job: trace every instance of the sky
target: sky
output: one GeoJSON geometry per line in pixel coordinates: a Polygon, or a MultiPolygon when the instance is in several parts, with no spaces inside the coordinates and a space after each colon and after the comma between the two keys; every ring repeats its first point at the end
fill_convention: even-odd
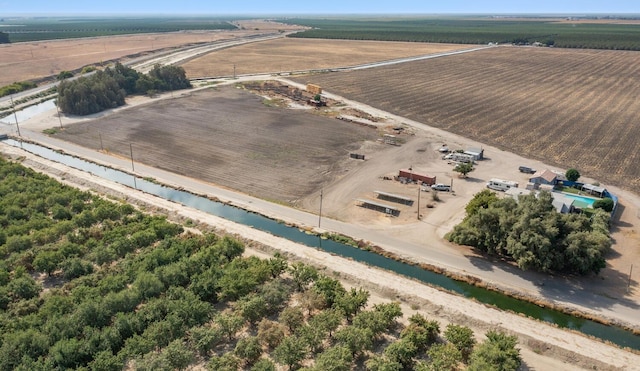
{"type": "Polygon", "coordinates": [[[604,14],[640,13],[640,1],[636,0],[453,0],[416,0],[410,1],[398,0],[394,1],[384,0],[353,1],[349,0],[298,0],[294,1],[272,0],[96,0],[0,0],[0,17],[14,15],[79,15],[145,14],[184,15],[251,15],[266,14],[270,15],[295,14],[437,14],[449,13],[470,14],[521,14],[525,13],[542,14],[587,14],[591,13],[604,14]]]}

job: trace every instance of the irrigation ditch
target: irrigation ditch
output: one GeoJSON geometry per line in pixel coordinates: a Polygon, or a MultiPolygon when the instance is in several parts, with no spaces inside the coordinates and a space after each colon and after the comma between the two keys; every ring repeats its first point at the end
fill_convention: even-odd
{"type": "Polygon", "coordinates": [[[397,256],[366,241],[355,240],[346,235],[334,233],[318,233],[312,228],[307,228],[267,217],[208,196],[196,194],[184,189],[176,189],[152,179],[140,177],[133,174],[94,163],[35,143],[12,138],[4,141],[6,144],[17,147],[36,155],[92,174],[153,195],[224,218],[233,222],[240,223],[307,246],[319,249],[411,278],[445,291],[466,297],[484,304],[556,325],[630,350],[640,354],[640,330],[614,320],[603,318],[567,307],[549,302],[514,291],[503,289],[486,283],[473,276],[456,274],[432,265],[412,262],[397,256]]]}

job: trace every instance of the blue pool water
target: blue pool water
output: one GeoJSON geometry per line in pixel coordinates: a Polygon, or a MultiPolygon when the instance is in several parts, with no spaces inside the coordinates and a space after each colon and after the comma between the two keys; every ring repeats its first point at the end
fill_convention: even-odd
{"type": "Polygon", "coordinates": [[[592,207],[593,203],[598,199],[590,197],[589,197],[573,194],[566,193],[562,193],[565,197],[573,199],[577,201],[574,205],[574,206],[583,208],[586,207],[592,207]]]}

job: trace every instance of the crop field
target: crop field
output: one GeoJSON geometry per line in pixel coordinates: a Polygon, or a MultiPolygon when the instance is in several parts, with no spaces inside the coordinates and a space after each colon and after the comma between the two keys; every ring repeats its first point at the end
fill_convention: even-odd
{"type": "Polygon", "coordinates": [[[211,182],[268,200],[291,203],[319,189],[320,184],[344,173],[338,170],[342,163],[349,162],[349,152],[358,149],[364,141],[377,138],[377,130],[314,114],[304,110],[293,110],[264,104],[261,97],[243,90],[228,86],[195,92],[190,96],[164,100],[155,104],[142,105],[102,118],[70,126],[56,135],[63,139],[91,148],[100,148],[102,140],[103,150],[129,158],[131,144],[135,161],[187,176],[211,182]]]}
{"type": "Polygon", "coordinates": [[[597,20],[585,18],[566,19],[562,17],[550,18],[518,18],[506,17],[502,18],[478,17],[408,17],[384,18],[367,17],[353,18],[339,17],[327,18],[287,19],[282,21],[310,27],[307,31],[296,34],[292,37],[308,38],[370,40],[478,44],[497,43],[531,44],[535,42],[564,48],[581,48],[631,50],[640,50],[640,25],[637,18],[597,20]]]}
{"type": "Polygon", "coordinates": [[[335,68],[399,58],[443,52],[468,48],[469,46],[457,44],[446,44],[422,43],[370,41],[302,39],[287,38],[248,44],[218,51],[187,62],[182,65],[189,78],[193,78],[213,76],[231,76],[235,70],[236,74],[259,73],[275,73],[305,70],[335,68]]]}
{"type": "Polygon", "coordinates": [[[9,35],[9,41],[13,43],[21,42],[103,36],[144,33],[171,32],[190,30],[229,30],[237,28],[228,19],[218,18],[170,18],[148,17],[115,18],[101,17],[67,17],[61,18],[49,17],[22,18],[18,17],[3,19],[3,26],[1,30],[9,35]]]}
{"type": "MultiPolygon", "coordinates": [[[[640,53],[620,51],[574,50],[543,48],[498,47],[476,52],[360,71],[320,74],[312,79],[327,91],[439,128],[528,157],[564,168],[575,167],[584,175],[600,180],[604,185],[615,184],[628,189],[637,189],[640,185],[640,131],[638,123],[640,109],[640,53]]],[[[302,82],[309,78],[297,78],[302,82]]]]}

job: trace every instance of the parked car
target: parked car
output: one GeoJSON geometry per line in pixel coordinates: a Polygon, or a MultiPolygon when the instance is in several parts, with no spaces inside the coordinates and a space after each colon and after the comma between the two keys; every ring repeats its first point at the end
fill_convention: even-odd
{"type": "Polygon", "coordinates": [[[444,191],[448,192],[451,191],[451,187],[452,186],[439,183],[435,184],[434,184],[430,187],[434,190],[440,191],[444,191]]]}
{"type": "Polygon", "coordinates": [[[533,174],[537,171],[536,170],[530,167],[524,166],[519,166],[519,171],[523,173],[533,174]]]}

